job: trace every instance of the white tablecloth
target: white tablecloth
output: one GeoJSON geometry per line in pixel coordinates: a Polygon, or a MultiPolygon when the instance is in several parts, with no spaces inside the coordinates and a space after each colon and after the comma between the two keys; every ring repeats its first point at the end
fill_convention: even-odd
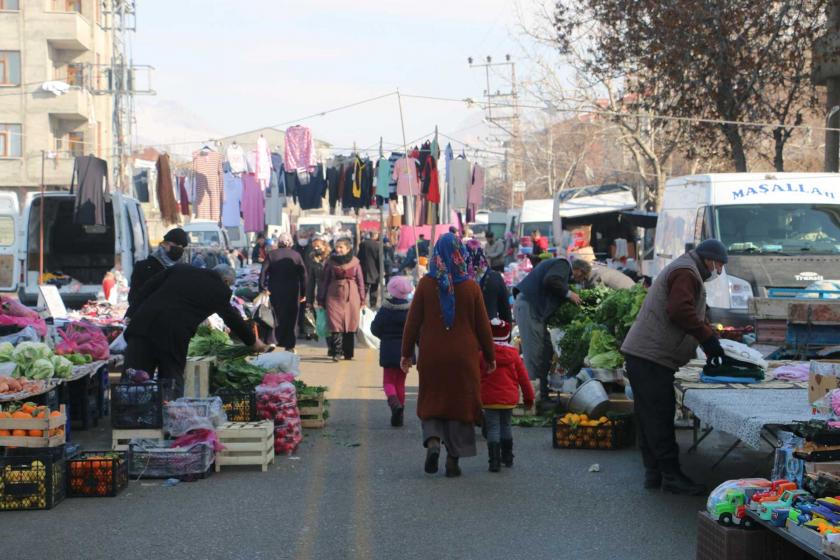
{"type": "Polygon", "coordinates": [[[762,427],[768,425],[782,425],[797,421],[806,421],[812,419],[811,410],[806,389],[764,389],[760,390],[740,389],[718,389],[714,390],[687,390],[682,404],[698,418],[715,429],[735,436],[745,444],[755,449],[760,449],[762,427]]]}

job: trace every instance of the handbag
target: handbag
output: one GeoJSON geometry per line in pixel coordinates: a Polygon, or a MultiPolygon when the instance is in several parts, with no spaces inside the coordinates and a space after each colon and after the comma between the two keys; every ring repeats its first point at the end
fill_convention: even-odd
{"type": "Polygon", "coordinates": [[[269,294],[263,290],[254,300],[254,318],[270,328],[274,328],[276,325],[276,320],[273,308],[271,304],[269,294]]]}
{"type": "Polygon", "coordinates": [[[329,334],[327,320],[326,312],[324,308],[316,308],[316,333],[318,337],[326,339],[329,334]]]}

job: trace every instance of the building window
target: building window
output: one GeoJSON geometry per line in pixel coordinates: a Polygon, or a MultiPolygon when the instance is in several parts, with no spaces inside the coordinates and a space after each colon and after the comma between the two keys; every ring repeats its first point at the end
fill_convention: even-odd
{"type": "Polygon", "coordinates": [[[83,156],[85,151],[84,146],[85,145],[83,132],[69,132],[67,136],[68,138],[68,147],[71,154],[73,157],[83,156]]]}
{"type": "Polygon", "coordinates": [[[0,11],[15,11],[19,10],[19,0],[0,0],[0,11]]]}
{"type": "Polygon", "coordinates": [[[82,0],[51,0],[51,6],[53,11],[64,12],[71,12],[82,13],[82,0]]]}
{"type": "Polygon", "coordinates": [[[0,157],[22,157],[22,126],[19,124],[10,124],[0,123],[0,157]]]}
{"type": "Polygon", "coordinates": [[[54,74],[54,79],[63,81],[71,86],[84,87],[84,66],[81,64],[68,64],[63,66],[56,68],[54,74]]]}
{"type": "Polygon", "coordinates": [[[20,51],[4,51],[0,50],[0,86],[19,86],[21,83],[21,66],[20,51]]]}

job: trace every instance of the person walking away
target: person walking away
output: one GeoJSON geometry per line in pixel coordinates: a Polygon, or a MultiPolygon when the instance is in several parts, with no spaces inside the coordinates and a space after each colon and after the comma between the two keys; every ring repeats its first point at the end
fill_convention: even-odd
{"type": "Polygon", "coordinates": [[[626,359],[626,369],[634,397],[634,409],[639,430],[639,443],[645,469],[644,487],[650,489],[660,488],[674,494],[705,495],[705,487],[692,481],[681,470],[674,426],[676,403],[673,384],[675,372],[695,357],[699,342],[709,360],[722,357],[724,353],[719,340],[706,319],[706,292],[704,284],[717,278],[728,260],[727,248],[717,239],[708,239],[675,260],[661,271],[651,286],[636,320],[620,348],[626,359]]]}
{"type": "Polygon", "coordinates": [[[414,287],[408,277],[402,276],[395,276],[389,282],[387,286],[388,297],[384,300],[373,321],[371,327],[372,334],[380,339],[380,365],[383,369],[383,387],[391,413],[391,427],[401,427],[404,423],[405,391],[406,372],[401,369],[400,361],[403,333],[410,303],[408,299],[414,287]]]}
{"type": "Polygon", "coordinates": [[[204,269],[208,268],[207,263],[204,257],[204,251],[197,249],[194,253],[190,264],[194,267],[204,269]]]}
{"type": "Polygon", "coordinates": [[[352,243],[349,238],[339,238],[335,243],[335,254],[330,257],[324,271],[324,277],[318,292],[318,303],[326,310],[328,328],[331,334],[328,343],[328,355],[336,362],[342,354],[345,360],[351,360],[354,355],[355,334],[359,325],[361,309],[365,300],[365,289],[363,276],[359,260],[352,255],[352,243]]]}
{"type": "Polygon", "coordinates": [[[600,263],[591,263],[583,259],[576,259],[572,264],[572,275],[575,282],[585,289],[589,289],[599,286],[604,286],[615,290],[632,288],[635,284],[631,278],[619,270],[612,269],[600,263]]]}
{"type": "Polygon", "coordinates": [[[131,277],[128,298],[129,306],[138,303],[138,295],[146,282],[159,273],[173,266],[181,261],[185,249],[189,244],[189,238],[186,232],[180,228],[174,228],[167,232],[162,241],[149,257],[135,263],[131,277]]]}
{"type": "Polygon", "coordinates": [[[369,304],[372,309],[377,307],[378,299],[378,290],[380,279],[380,250],[381,244],[379,240],[379,232],[374,230],[370,232],[370,236],[362,241],[359,246],[358,257],[362,267],[366,289],[369,296],[369,304]]]}
{"type": "Polygon", "coordinates": [[[581,302],[579,296],[569,289],[569,284],[571,267],[568,261],[562,257],[541,261],[513,290],[515,298],[514,309],[514,317],[519,328],[525,364],[531,380],[539,380],[541,408],[553,408],[554,404],[549,398],[548,375],[554,351],[547,328],[546,322],[563,302],[568,300],[577,305],[581,302]]]}
{"type": "Polygon", "coordinates": [[[260,287],[269,291],[271,303],[275,313],[275,338],[279,346],[283,346],[286,351],[294,351],[296,343],[296,337],[295,333],[299,308],[306,300],[306,270],[302,259],[298,253],[292,249],[293,240],[288,233],[282,233],[278,238],[278,248],[269,252],[262,266],[259,283],[260,287]]]}
{"type": "Polygon", "coordinates": [[[410,307],[403,336],[401,354],[401,368],[405,373],[410,369],[415,345],[419,342],[417,365],[419,376],[417,413],[422,425],[423,444],[427,451],[424,469],[429,474],[437,473],[441,444],[447,449],[446,475],[453,478],[461,475],[459,458],[476,456],[475,425],[481,422],[480,377],[480,354],[485,359],[489,373],[495,369],[495,356],[490,325],[478,285],[470,279],[467,272],[465,247],[455,235],[446,232],[436,243],[427,274],[420,280],[410,307]]]}
{"type": "Polygon", "coordinates": [[[526,369],[518,351],[510,344],[511,334],[511,324],[495,317],[491,322],[497,368],[491,373],[487,372],[486,364],[482,359],[481,400],[483,404],[490,472],[499,472],[502,463],[507,467],[513,467],[513,439],[511,426],[512,412],[518,403],[521,389],[525,408],[530,409],[533,405],[535,397],[526,369]]]}
{"type": "Polygon", "coordinates": [[[261,232],[257,234],[257,238],[255,244],[251,253],[251,262],[254,264],[262,264],[265,260],[267,254],[266,243],[266,239],[265,234],[261,232]]]}
{"type": "Polygon", "coordinates": [[[479,241],[473,239],[466,242],[468,275],[480,286],[488,317],[491,319],[499,317],[508,323],[512,323],[512,317],[508,291],[504,279],[499,272],[495,271],[488,267],[488,262],[479,241]]]}
{"type": "MultiPolygon", "coordinates": [[[[314,232],[307,228],[298,230],[295,237],[295,241],[292,248],[299,254],[305,267],[308,255],[312,252],[311,238],[314,232]]],[[[297,325],[298,338],[312,338],[309,332],[313,329],[307,324],[307,318],[306,313],[307,309],[307,305],[301,305],[298,310],[297,325]]]]}
{"type": "MultiPolygon", "coordinates": [[[[307,274],[306,301],[306,305],[313,318],[312,322],[316,322],[316,308],[319,307],[317,300],[317,295],[321,284],[323,280],[324,269],[326,262],[330,255],[329,245],[322,237],[316,234],[312,240],[312,249],[308,254],[305,262],[307,274]]],[[[306,337],[313,337],[317,338],[316,330],[309,325],[305,331],[306,337]]]]}
{"type": "Polygon", "coordinates": [[[233,268],[221,265],[212,270],[201,269],[185,264],[176,264],[145,283],[135,303],[130,305],[126,315],[130,320],[125,332],[125,338],[127,345],[124,364],[127,369],[139,369],[151,374],[157,370],[159,378],[173,380],[176,398],[182,396],[184,387],[183,374],[186,362],[189,342],[199,325],[214,313],[219,315],[235,335],[255,352],[266,352],[268,347],[256,338],[239,313],[231,304],[231,288],[236,278],[233,268]]]}
{"type": "Polygon", "coordinates": [[[491,269],[500,273],[504,271],[505,263],[505,244],[503,240],[495,238],[495,234],[491,231],[487,231],[485,237],[487,242],[485,252],[491,269]]]}

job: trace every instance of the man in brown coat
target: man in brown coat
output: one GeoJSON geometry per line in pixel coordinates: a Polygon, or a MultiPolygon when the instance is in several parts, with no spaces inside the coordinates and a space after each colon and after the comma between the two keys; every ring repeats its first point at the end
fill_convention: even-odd
{"type": "Polygon", "coordinates": [[[646,297],[637,319],[626,337],[621,349],[626,358],[626,370],[633,390],[635,414],[639,429],[639,443],[645,468],[645,488],[659,488],[675,494],[706,495],[705,487],[690,480],[681,470],[674,426],[676,403],[673,384],[675,371],[693,359],[699,342],[709,360],[722,357],[724,353],[717,336],[706,320],[706,294],[704,283],[717,278],[728,259],[726,247],[719,240],[709,239],[675,260],[658,275],[646,297]]]}

